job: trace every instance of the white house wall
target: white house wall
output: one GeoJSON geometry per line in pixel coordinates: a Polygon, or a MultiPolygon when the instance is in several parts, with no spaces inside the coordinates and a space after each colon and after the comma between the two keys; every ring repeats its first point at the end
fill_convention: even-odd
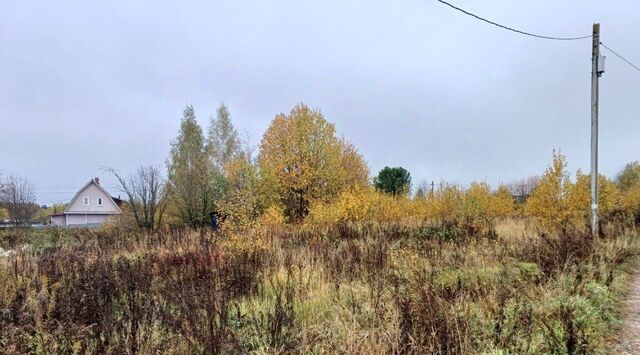
{"type": "Polygon", "coordinates": [[[111,215],[88,215],[87,218],[88,224],[101,224],[111,217],[114,217],[111,215]]]}
{"type": "Polygon", "coordinates": [[[99,187],[92,183],[91,183],[78,193],[75,199],[70,204],[65,211],[65,213],[80,213],[84,212],[91,213],[103,213],[107,214],[112,213],[119,213],[120,211],[111,198],[99,187]],[[89,204],[84,206],[83,202],[83,201],[86,196],[89,200],[89,204]],[[97,199],[102,197],[103,205],[99,207],[97,199]]]}
{"type": "Polygon", "coordinates": [[[51,216],[51,225],[56,226],[65,226],[66,224],[66,216],[64,215],[58,215],[54,216],[51,216]]]}
{"type": "Polygon", "coordinates": [[[108,219],[112,215],[96,214],[67,214],[66,217],[66,222],[68,226],[79,225],[90,225],[101,224],[108,219]]]}

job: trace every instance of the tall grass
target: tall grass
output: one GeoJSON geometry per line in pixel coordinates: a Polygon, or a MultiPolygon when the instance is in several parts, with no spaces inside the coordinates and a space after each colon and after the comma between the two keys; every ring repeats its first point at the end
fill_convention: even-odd
{"type": "Polygon", "coordinates": [[[1,247],[17,249],[14,256],[0,259],[0,353],[310,353],[443,353],[606,353],[606,338],[620,318],[618,307],[627,264],[638,254],[637,238],[630,234],[594,239],[576,232],[559,235],[537,234],[519,220],[500,223],[488,233],[471,233],[464,228],[420,223],[369,223],[287,227],[255,231],[245,235],[213,234],[203,231],[165,231],[154,235],[94,230],[3,231],[0,237],[1,247]]]}

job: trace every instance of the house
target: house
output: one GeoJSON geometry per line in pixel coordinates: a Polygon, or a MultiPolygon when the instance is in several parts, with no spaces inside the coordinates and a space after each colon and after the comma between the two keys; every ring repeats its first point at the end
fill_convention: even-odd
{"type": "Polygon", "coordinates": [[[116,216],[122,213],[120,206],[122,202],[120,199],[114,198],[101,186],[98,177],[92,179],[83,187],[78,191],[69,203],[67,207],[62,213],[50,215],[50,224],[53,226],[96,226],[101,224],[110,217],[116,216]]]}

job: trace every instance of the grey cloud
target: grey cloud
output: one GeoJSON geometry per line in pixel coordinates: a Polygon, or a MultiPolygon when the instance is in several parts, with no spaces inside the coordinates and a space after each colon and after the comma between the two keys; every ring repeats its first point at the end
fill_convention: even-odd
{"type": "MultiPolygon", "coordinates": [[[[141,163],[163,165],[185,104],[193,104],[203,126],[222,100],[226,103],[239,130],[248,133],[255,147],[273,116],[302,101],[321,109],[342,135],[353,141],[369,162],[374,173],[385,165],[401,165],[411,171],[415,180],[485,181],[494,184],[541,172],[550,161],[552,148],[560,148],[567,154],[571,169],[588,169],[590,41],[554,42],[528,38],[488,26],[430,1],[333,1],[313,2],[286,1],[184,2],[119,1],[102,3],[62,2],[2,2],[0,8],[0,171],[28,176],[39,188],[41,202],[70,198],[65,190],[74,190],[96,175],[103,175],[99,166],[111,166],[128,172],[141,163]]],[[[456,4],[498,21],[534,32],[556,35],[589,35],[593,21],[602,23],[603,42],[640,62],[640,3],[629,0],[607,5],[597,1],[485,2],[458,0],[456,4]]],[[[607,71],[601,82],[601,170],[613,176],[626,162],[638,159],[640,102],[637,98],[640,74],[608,54],[607,71]]],[[[105,185],[112,186],[114,182],[104,175],[105,185]]]]}

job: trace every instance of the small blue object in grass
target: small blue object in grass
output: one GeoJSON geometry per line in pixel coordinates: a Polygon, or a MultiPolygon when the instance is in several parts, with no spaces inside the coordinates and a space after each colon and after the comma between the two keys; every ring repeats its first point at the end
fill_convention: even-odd
{"type": "Polygon", "coordinates": [[[213,212],[212,214],[211,212],[211,228],[213,231],[217,231],[219,227],[218,220],[218,214],[217,212],[213,212]]]}

